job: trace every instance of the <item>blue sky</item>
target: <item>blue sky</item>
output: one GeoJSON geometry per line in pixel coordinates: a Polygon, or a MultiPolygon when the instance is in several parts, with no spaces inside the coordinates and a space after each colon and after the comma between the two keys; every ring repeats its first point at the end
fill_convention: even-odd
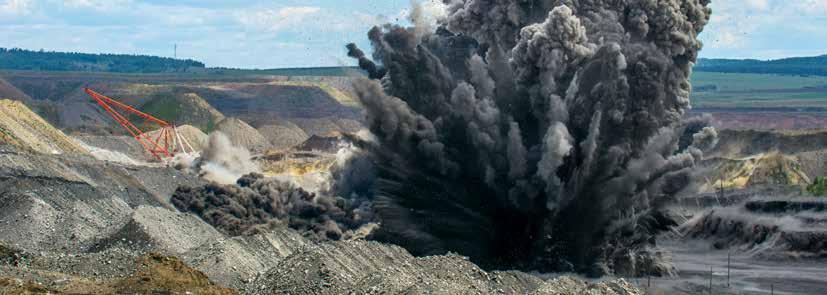
{"type": "MultiPolygon", "coordinates": [[[[0,47],[6,47],[99,53],[122,53],[173,56],[173,44],[178,44],[178,56],[203,61],[209,66],[260,68],[353,65],[345,55],[344,44],[354,41],[367,48],[365,32],[373,25],[388,22],[404,21],[411,0],[303,0],[279,0],[275,1],[233,0],[0,0],[0,47]]],[[[706,45],[702,57],[755,58],[763,59],[827,53],[827,0],[713,0],[714,17],[702,37],[706,45]]]]}

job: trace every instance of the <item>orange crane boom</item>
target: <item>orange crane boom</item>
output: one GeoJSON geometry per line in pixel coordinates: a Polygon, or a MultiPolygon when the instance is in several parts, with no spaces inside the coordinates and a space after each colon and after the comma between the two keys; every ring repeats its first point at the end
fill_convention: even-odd
{"type": "Polygon", "coordinates": [[[140,111],[126,104],[96,92],[88,87],[83,90],[91,97],[117,122],[128,131],[130,135],[136,139],[144,148],[148,152],[160,161],[171,157],[176,153],[180,151],[184,151],[183,138],[177,132],[174,126],[165,121],[140,111]],[[145,120],[150,123],[158,126],[160,131],[155,139],[151,138],[150,136],[127,119],[118,109],[124,112],[135,115],[145,120]],[[177,142],[181,147],[179,150],[176,144],[177,142]]]}

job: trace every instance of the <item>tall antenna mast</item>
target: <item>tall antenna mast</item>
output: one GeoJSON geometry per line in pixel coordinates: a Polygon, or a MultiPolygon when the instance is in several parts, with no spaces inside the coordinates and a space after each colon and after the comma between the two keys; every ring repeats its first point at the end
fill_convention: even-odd
{"type": "Polygon", "coordinates": [[[177,59],[177,44],[178,43],[174,44],[174,59],[177,59]]]}

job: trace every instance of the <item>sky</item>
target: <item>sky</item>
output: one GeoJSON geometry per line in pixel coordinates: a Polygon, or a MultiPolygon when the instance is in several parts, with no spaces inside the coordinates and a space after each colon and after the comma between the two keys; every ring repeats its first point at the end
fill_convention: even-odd
{"type": "MultiPolygon", "coordinates": [[[[364,48],[368,47],[366,32],[374,25],[389,22],[405,22],[412,0],[180,0],[174,1],[152,0],[0,0],[0,47],[74,52],[140,54],[173,57],[177,43],[177,57],[201,60],[211,67],[267,68],[352,65],[356,63],[345,56],[344,43],[355,42],[364,48]]],[[[713,0],[713,18],[701,37],[706,45],[700,56],[711,58],[749,58],[766,59],[827,54],[827,0],[713,0]]],[[[435,0],[414,0],[429,3],[435,0]]]]}

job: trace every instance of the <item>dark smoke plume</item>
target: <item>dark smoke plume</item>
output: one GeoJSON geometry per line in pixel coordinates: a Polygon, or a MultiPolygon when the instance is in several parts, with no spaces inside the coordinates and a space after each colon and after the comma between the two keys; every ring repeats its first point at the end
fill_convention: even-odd
{"type": "Polygon", "coordinates": [[[348,200],[317,195],[296,187],[289,183],[252,173],[244,176],[238,180],[236,185],[224,185],[213,183],[198,187],[181,187],[176,190],[171,201],[175,207],[184,212],[192,212],[221,231],[231,236],[255,234],[274,226],[285,225],[321,240],[327,239],[336,240],[349,237],[356,230],[374,220],[369,203],[358,200],[348,200]]]}
{"type": "Polygon", "coordinates": [[[708,0],[464,0],[445,1],[448,16],[431,32],[394,25],[377,26],[368,33],[376,63],[364,61],[364,53],[349,44],[349,51],[369,73],[383,67],[387,71],[377,81],[359,80],[353,86],[366,111],[368,127],[378,140],[359,144],[373,159],[376,171],[374,208],[383,224],[376,238],[397,243],[420,255],[457,251],[488,267],[586,272],[595,275],[615,273],[622,275],[662,274],[668,272],[643,267],[640,261],[661,259],[654,249],[654,234],[666,225],[658,210],[662,203],[691,183],[691,170],[706,148],[714,143],[714,129],[681,123],[689,102],[690,85],[688,78],[702,44],[696,37],[709,20],[708,0]],[[679,141],[687,130],[702,131],[684,144],[679,141]]]}
{"type": "Polygon", "coordinates": [[[346,46],[348,50],[348,56],[358,60],[359,67],[367,72],[370,79],[378,79],[385,75],[386,71],[384,69],[380,68],[371,60],[367,58],[362,50],[358,48],[355,44],[351,43],[346,46]]]}

